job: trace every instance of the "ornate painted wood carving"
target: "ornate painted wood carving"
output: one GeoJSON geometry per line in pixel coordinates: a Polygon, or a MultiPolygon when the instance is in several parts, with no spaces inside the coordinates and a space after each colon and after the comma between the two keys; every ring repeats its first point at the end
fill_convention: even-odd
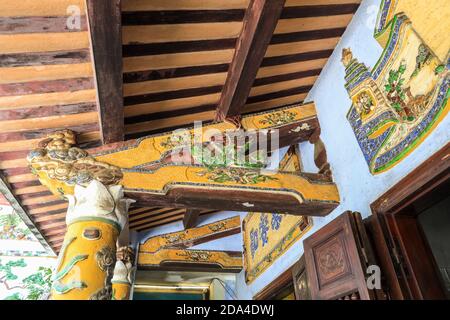
{"type": "Polygon", "coordinates": [[[233,133],[240,129],[247,132],[264,133],[270,135],[270,130],[279,129],[280,143],[280,147],[287,146],[302,141],[307,141],[313,133],[319,126],[314,103],[310,103],[303,105],[294,105],[269,111],[242,116],[239,128],[237,128],[235,123],[227,121],[203,125],[197,132],[194,127],[187,127],[185,131],[175,135],[171,132],[153,135],[135,140],[132,140],[122,143],[113,144],[89,151],[99,161],[122,168],[154,168],[161,164],[171,162],[168,158],[174,149],[179,148],[191,141],[202,143],[209,143],[209,138],[204,132],[213,129],[225,133],[233,133]],[[279,113],[289,113],[291,117],[272,121],[267,120],[275,117],[279,113]]]}
{"type": "Polygon", "coordinates": [[[86,187],[76,184],[73,195],[66,195],[69,199],[69,206],[66,218],[67,230],[61,250],[58,258],[56,270],[53,276],[52,299],[59,300],[75,299],[108,300],[112,298],[112,287],[111,282],[116,262],[116,242],[119,234],[125,225],[127,217],[127,211],[131,200],[123,199],[123,188],[119,186],[106,186],[96,180],[92,180],[86,187]]]}
{"type": "Polygon", "coordinates": [[[348,276],[351,270],[348,259],[344,250],[345,247],[343,235],[339,234],[331,238],[326,243],[321,244],[315,248],[315,252],[317,267],[317,272],[319,280],[319,286],[323,287],[340,277],[348,276]]]}
{"type": "Polygon", "coordinates": [[[209,250],[197,250],[175,249],[163,249],[152,254],[139,254],[138,267],[148,269],[180,270],[189,271],[195,271],[216,270],[222,272],[240,272],[242,269],[242,254],[239,252],[233,252],[209,250]]]}
{"type": "Polygon", "coordinates": [[[142,244],[140,246],[140,251],[145,252],[155,252],[162,249],[173,248],[186,248],[215,239],[231,235],[240,233],[241,228],[240,221],[240,216],[234,217],[218,221],[191,229],[159,235],[148,239],[142,244]]]}
{"type": "Polygon", "coordinates": [[[74,146],[76,143],[76,137],[75,133],[69,130],[62,130],[49,135],[47,139],[43,140],[39,143],[39,148],[31,151],[27,158],[34,174],[38,176],[41,182],[45,185],[55,194],[63,195],[68,194],[72,194],[75,185],[87,186],[93,180],[98,181],[105,185],[116,185],[122,180],[123,174],[119,168],[102,162],[98,162],[85,151],[74,146]]]}
{"type": "MultiPolygon", "coordinates": [[[[312,220],[304,216],[299,216],[251,212],[245,218],[243,224],[245,278],[247,283],[251,283],[277,260],[281,256],[312,227],[312,220]]],[[[292,172],[299,171],[301,167],[300,157],[298,149],[293,146],[288,151],[281,161],[279,166],[281,170],[292,172]]]]}
{"type": "Polygon", "coordinates": [[[294,284],[295,296],[296,300],[311,300],[311,295],[309,286],[305,258],[303,254],[297,263],[295,263],[292,269],[292,273],[294,284]]]}
{"type": "Polygon", "coordinates": [[[139,246],[138,265],[139,268],[152,269],[174,269],[179,268],[197,270],[205,270],[216,269],[227,272],[239,272],[242,268],[242,256],[241,252],[235,252],[208,250],[197,250],[187,249],[195,245],[234,234],[240,233],[240,217],[236,216],[199,227],[177,232],[170,233],[152,237],[139,246]]]}
{"type": "Polygon", "coordinates": [[[131,287],[133,283],[133,274],[136,267],[133,267],[135,258],[134,250],[130,247],[124,247],[118,248],[116,255],[117,260],[114,269],[114,275],[111,280],[112,286],[112,300],[129,300],[131,291],[131,287]]]}
{"type": "Polygon", "coordinates": [[[450,77],[448,53],[446,60],[441,60],[422,39],[413,28],[414,24],[403,14],[394,14],[397,1],[383,1],[375,36],[384,47],[383,53],[376,65],[371,71],[354,57],[350,49],[343,49],[342,61],[345,67],[346,88],[352,100],[352,105],[347,116],[372,174],[376,174],[390,169],[410,154],[447,115],[449,108],[448,102],[450,77]]]}
{"type": "MultiPolygon", "coordinates": [[[[93,180],[109,185],[120,184],[124,186],[127,197],[137,200],[139,206],[189,207],[198,209],[243,210],[250,208],[263,211],[273,210],[274,212],[313,215],[325,215],[332,211],[339,203],[339,195],[335,184],[326,176],[319,174],[277,172],[243,167],[191,165],[169,163],[162,163],[164,158],[179,147],[171,134],[165,134],[148,137],[138,140],[104,146],[102,151],[91,155],[75,146],[75,134],[66,130],[49,135],[48,139],[42,141],[40,147],[29,154],[28,159],[32,170],[39,178],[54,194],[62,196],[74,194],[75,185],[85,185],[93,180]]],[[[243,128],[247,130],[289,130],[289,135],[302,137],[304,125],[308,124],[308,140],[311,134],[310,129],[316,120],[314,104],[303,106],[294,106],[275,111],[273,114],[288,112],[292,116],[268,123],[266,119],[271,113],[256,114],[242,119],[243,128]]],[[[203,127],[203,130],[214,128],[221,132],[235,127],[228,123],[224,122],[203,127]]],[[[195,129],[189,129],[188,134],[195,135],[195,129]]]]}

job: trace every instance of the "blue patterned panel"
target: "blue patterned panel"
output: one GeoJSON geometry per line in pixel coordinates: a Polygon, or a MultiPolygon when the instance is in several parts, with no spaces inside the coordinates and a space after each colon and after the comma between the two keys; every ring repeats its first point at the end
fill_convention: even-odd
{"type": "Polygon", "coordinates": [[[280,226],[282,219],[282,215],[280,214],[275,214],[277,213],[273,214],[272,215],[271,222],[271,226],[272,230],[278,230],[280,226]]]}
{"type": "Polygon", "coordinates": [[[377,24],[375,30],[375,34],[377,34],[381,32],[384,28],[386,23],[387,16],[389,12],[390,7],[393,0],[383,0],[378,18],[377,24]]]}
{"type": "Polygon", "coordinates": [[[376,160],[374,169],[376,170],[382,167],[389,162],[398,156],[415,141],[429,129],[429,127],[433,125],[434,121],[437,117],[439,112],[444,107],[447,96],[449,90],[450,76],[447,76],[444,80],[439,88],[439,91],[436,100],[426,116],[424,118],[408,135],[405,139],[394,148],[379,156],[376,160]]]}
{"type": "Polygon", "coordinates": [[[252,229],[250,233],[251,245],[251,253],[253,259],[258,248],[258,230],[252,229]]]}
{"type": "Polygon", "coordinates": [[[368,123],[363,125],[360,117],[353,105],[351,110],[347,117],[351,125],[357,139],[359,145],[363,153],[365,159],[369,166],[372,161],[373,161],[376,154],[388,136],[392,132],[393,128],[388,129],[381,135],[374,139],[369,139],[368,137],[377,126],[386,121],[392,120],[393,121],[397,121],[394,113],[390,111],[385,112],[373,120],[368,123]]]}
{"type": "Polygon", "coordinates": [[[372,72],[372,77],[375,81],[378,78],[388,62],[394,50],[397,45],[399,38],[399,32],[402,25],[406,18],[405,16],[394,16],[393,26],[391,32],[391,38],[386,49],[384,51],[374,70],[372,72]]]}
{"type": "Polygon", "coordinates": [[[264,246],[267,244],[268,240],[268,232],[269,228],[268,223],[268,215],[264,213],[265,214],[261,214],[261,218],[259,226],[259,229],[261,237],[262,242],[262,246],[264,246]]]}

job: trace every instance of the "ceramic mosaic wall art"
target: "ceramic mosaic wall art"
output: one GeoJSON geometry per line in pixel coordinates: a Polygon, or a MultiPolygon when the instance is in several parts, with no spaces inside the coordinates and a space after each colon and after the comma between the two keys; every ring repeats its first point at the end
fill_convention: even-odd
{"type": "Polygon", "coordinates": [[[9,206],[0,206],[0,256],[4,255],[7,256],[45,256],[49,255],[27,226],[21,219],[18,214],[14,212],[13,208],[9,206]]]}
{"type": "Polygon", "coordinates": [[[52,269],[56,259],[52,257],[26,257],[4,256],[0,256],[0,300],[44,300],[48,299],[50,293],[52,269]]]}
{"type": "Polygon", "coordinates": [[[411,21],[401,13],[392,15],[394,2],[384,1],[379,16],[375,34],[376,39],[384,46],[384,50],[378,62],[371,71],[354,57],[350,49],[344,49],[342,59],[345,69],[346,88],[352,100],[352,105],[347,116],[370,170],[372,174],[380,173],[391,168],[408,156],[447,115],[449,108],[448,102],[450,77],[449,66],[449,60],[441,61],[416,32],[411,21]]]}
{"type": "Polygon", "coordinates": [[[5,206],[0,206],[0,240],[27,240],[31,241],[35,239],[31,232],[22,221],[18,215],[9,207],[5,206]]]}
{"type": "MultiPolygon", "coordinates": [[[[312,219],[305,216],[301,216],[267,213],[262,213],[251,212],[243,219],[244,255],[245,277],[247,284],[253,281],[259,276],[280,257],[297,241],[312,227],[312,219]]],[[[287,171],[300,171],[301,165],[297,148],[291,148],[286,155],[281,161],[280,166],[280,170],[287,171]]]]}
{"type": "Polygon", "coordinates": [[[12,207],[0,205],[0,300],[36,300],[47,299],[50,291],[52,269],[56,260],[55,257],[48,257],[46,251],[21,219],[14,211],[12,207]]]}

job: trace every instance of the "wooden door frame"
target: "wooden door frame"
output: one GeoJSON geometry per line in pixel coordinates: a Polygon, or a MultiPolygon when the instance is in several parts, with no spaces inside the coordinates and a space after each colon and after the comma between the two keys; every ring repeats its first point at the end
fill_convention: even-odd
{"type": "MultiPolygon", "coordinates": [[[[444,147],[434,154],[370,205],[374,216],[370,220],[370,226],[380,264],[385,274],[386,281],[390,290],[391,298],[396,299],[408,299],[416,296],[411,292],[406,280],[402,281],[397,277],[396,268],[391,257],[396,257],[398,260],[399,254],[394,248],[399,245],[394,244],[388,227],[389,219],[396,219],[401,211],[445,182],[450,178],[450,143],[447,143],[444,147]]],[[[401,271],[397,266],[397,272],[401,271]]]]}
{"type": "Polygon", "coordinates": [[[292,289],[295,290],[294,285],[292,273],[293,268],[295,264],[286,270],[279,276],[266,286],[257,294],[253,298],[253,300],[268,300],[292,284],[292,289]]]}
{"type": "Polygon", "coordinates": [[[303,253],[301,257],[293,267],[292,270],[294,289],[296,300],[311,300],[311,295],[307,276],[306,263],[304,254],[303,253]],[[300,277],[305,277],[306,285],[305,292],[301,292],[299,287],[298,285],[298,281],[300,277]],[[304,299],[301,299],[302,295],[304,296],[304,299]]]}

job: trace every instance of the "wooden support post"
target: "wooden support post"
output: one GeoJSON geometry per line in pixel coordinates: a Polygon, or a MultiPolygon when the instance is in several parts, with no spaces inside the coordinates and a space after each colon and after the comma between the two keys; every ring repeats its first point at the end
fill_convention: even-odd
{"type": "Polygon", "coordinates": [[[200,215],[201,210],[190,209],[186,209],[186,211],[183,220],[183,224],[185,229],[190,229],[194,227],[196,227],[198,219],[200,215]]]}
{"type": "Polygon", "coordinates": [[[320,138],[320,129],[316,129],[316,131],[312,134],[310,139],[310,143],[314,145],[314,161],[316,165],[319,170],[319,174],[323,174],[331,179],[332,175],[332,174],[330,166],[327,159],[327,155],[324,143],[323,142],[320,138]]]}
{"type": "Polygon", "coordinates": [[[228,74],[217,109],[216,120],[220,121],[231,118],[236,122],[236,117],[239,117],[248,97],[255,78],[263,59],[284,6],[285,0],[251,0],[245,15],[243,29],[241,34],[237,42],[236,51],[229,69],[228,74]]]}
{"type": "Polygon", "coordinates": [[[133,267],[135,258],[134,250],[128,246],[123,246],[125,247],[120,247],[117,251],[116,257],[117,259],[114,271],[114,276],[111,281],[112,283],[112,300],[129,300],[131,293],[132,279],[135,267],[133,267]]]}
{"type": "Polygon", "coordinates": [[[116,142],[124,140],[124,122],[123,99],[122,52],[121,4],[121,0],[86,0],[93,62],[96,81],[97,96],[97,100],[102,140],[104,144],[116,142]]]}
{"type": "Polygon", "coordinates": [[[116,262],[116,244],[118,237],[126,222],[128,209],[130,201],[123,198],[123,187],[118,185],[106,186],[96,180],[92,180],[87,187],[76,185],[74,194],[65,196],[69,199],[69,208],[66,216],[67,230],[54,273],[51,299],[56,300],[110,300],[112,296],[112,280],[116,262]]]}

